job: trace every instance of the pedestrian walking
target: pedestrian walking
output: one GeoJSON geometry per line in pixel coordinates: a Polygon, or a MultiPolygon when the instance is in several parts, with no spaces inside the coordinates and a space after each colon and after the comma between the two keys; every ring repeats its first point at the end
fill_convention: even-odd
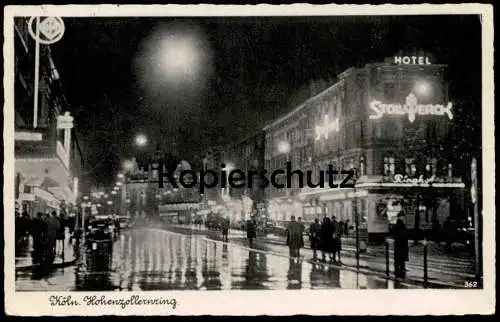
{"type": "Polygon", "coordinates": [[[311,247],[313,251],[313,259],[316,260],[317,258],[317,251],[320,245],[321,237],[321,226],[317,217],[314,222],[311,225],[309,229],[309,236],[311,247]]]}
{"type": "Polygon", "coordinates": [[[325,217],[321,225],[321,237],[320,248],[322,252],[322,261],[326,263],[326,254],[330,255],[329,256],[330,262],[332,259],[332,255],[334,250],[333,227],[330,218],[326,217],[325,217]]]}
{"type": "Polygon", "coordinates": [[[222,235],[223,241],[228,242],[228,234],[230,223],[229,218],[223,218],[222,221],[222,235]]]}
{"type": "Polygon", "coordinates": [[[30,227],[30,233],[32,237],[33,241],[33,247],[32,258],[34,264],[40,264],[43,260],[45,244],[47,228],[47,224],[44,219],[44,215],[40,212],[38,212],[31,222],[30,227]]]}
{"type": "Polygon", "coordinates": [[[296,222],[295,216],[291,216],[291,220],[288,226],[286,231],[287,235],[287,240],[286,242],[289,248],[289,257],[298,259],[300,256],[300,249],[303,245],[303,225],[297,221],[296,222]]]}
{"type": "Polygon", "coordinates": [[[252,247],[254,238],[256,238],[256,223],[254,219],[251,219],[247,221],[246,229],[247,231],[247,238],[249,242],[249,246],[252,247]]]}
{"type": "Polygon", "coordinates": [[[447,252],[451,252],[452,250],[452,246],[456,229],[454,224],[451,218],[451,216],[448,216],[444,222],[443,225],[443,231],[445,242],[445,251],[447,252]]]}
{"type": "Polygon", "coordinates": [[[57,216],[57,214],[54,210],[51,215],[46,215],[48,216],[47,223],[47,231],[46,254],[46,259],[48,264],[52,264],[54,261],[56,253],[56,244],[58,235],[60,231],[60,227],[61,225],[57,216]]]}
{"type": "Polygon", "coordinates": [[[65,217],[64,219],[62,215],[58,218],[59,220],[59,228],[57,232],[56,241],[56,246],[55,250],[56,254],[59,253],[63,253],[65,238],[66,222],[65,217]]]}
{"type": "Polygon", "coordinates": [[[333,262],[337,262],[337,257],[339,263],[341,260],[341,251],[342,247],[341,242],[342,229],[342,225],[341,223],[337,221],[335,216],[332,217],[333,238],[333,262]]]}
{"type": "Polygon", "coordinates": [[[303,222],[302,221],[301,217],[298,217],[297,220],[298,224],[299,223],[301,230],[301,237],[300,239],[301,241],[299,250],[304,247],[304,238],[305,226],[303,222]]]}
{"type": "Polygon", "coordinates": [[[409,252],[408,245],[408,239],[406,227],[402,219],[404,217],[404,213],[402,211],[398,213],[398,218],[392,232],[394,240],[394,262],[395,276],[400,278],[404,278],[406,273],[406,269],[405,264],[408,259],[409,252]]]}

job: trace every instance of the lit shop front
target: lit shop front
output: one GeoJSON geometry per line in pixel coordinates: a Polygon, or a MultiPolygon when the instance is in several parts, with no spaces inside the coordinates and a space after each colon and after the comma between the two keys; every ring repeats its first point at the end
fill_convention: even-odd
{"type": "Polygon", "coordinates": [[[57,134],[63,134],[55,137],[45,129],[40,130],[34,129],[15,131],[15,163],[16,181],[15,192],[18,211],[25,211],[32,216],[39,212],[43,213],[60,210],[61,206],[76,204],[79,188],[79,182],[78,177],[73,177],[71,169],[71,150],[76,148],[72,143],[71,132],[73,125],[73,118],[67,113],[58,117],[57,122],[57,134]]]}
{"type": "Polygon", "coordinates": [[[194,215],[198,212],[200,205],[199,203],[176,203],[174,204],[166,204],[158,206],[159,210],[159,216],[164,223],[191,223],[194,215]]]}
{"type": "Polygon", "coordinates": [[[442,226],[443,222],[454,212],[461,212],[464,208],[464,185],[460,178],[444,178],[432,176],[426,179],[422,176],[418,178],[410,178],[399,175],[392,176],[372,176],[366,180],[360,180],[355,187],[368,191],[369,208],[368,229],[374,240],[387,234],[391,225],[395,224],[397,216],[401,211],[404,215],[403,220],[412,237],[430,237],[430,232],[437,227],[442,226]]]}
{"type": "Polygon", "coordinates": [[[306,221],[305,215],[303,211],[303,207],[300,199],[295,196],[280,198],[274,198],[269,202],[268,211],[268,220],[275,223],[282,223],[289,222],[292,216],[299,217],[304,221],[306,221]]]}

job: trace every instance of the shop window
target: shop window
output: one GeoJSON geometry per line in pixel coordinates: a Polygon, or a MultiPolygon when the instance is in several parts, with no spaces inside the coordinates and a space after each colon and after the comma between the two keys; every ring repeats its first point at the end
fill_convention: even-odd
{"type": "Polygon", "coordinates": [[[426,173],[428,176],[435,175],[436,175],[437,163],[437,159],[435,158],[431,158],[427,160],[426,169],[426,173]]]}
{"type": "Polygon", "coordinates": [[[389,176],[394,175],[395,173],[395,159],[392,157],[388,157],[384,158],[384,175],[389,176]]]}
{"type": "Polygon", "coordinates": [[[416,169],[415,160],[412,158],[406,158],[405,161],[405,174],[411,177],[415,176],[416,174],[416,169]]]}

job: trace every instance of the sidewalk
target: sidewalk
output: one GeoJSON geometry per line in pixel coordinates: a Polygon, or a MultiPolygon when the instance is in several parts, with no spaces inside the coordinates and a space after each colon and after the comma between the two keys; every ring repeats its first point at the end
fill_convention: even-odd
{"type": "MultiPolygon", "coordinates": [[[[64,258],[62,257],[62,253],[58,252],[54,261],[53,267],[56,268],[64,267],[73,265],[77,260],[75,256],[73,246],[69,243],[70,235],[68,231],[65,231],[66,236],[64,244],[64,258]]],[[[38,265],[33,263],[31,254],[33,250],[33,241],[30,235],[26,248],[22,252],[15,260],[16,271],[31,270],[38,265]]]]}
{"type": "MultiPolygon", "coordinates": [[[[436,243],[428,243],[428,282],[434,287],[463,288],[466,281],[474,281],[474,260],[464,256],[456,256],[442,252],[442,246],[436,243]]],[[[367,252],[360,254],[360,270],[365,270],[386,275],[386,254],[385,245],[380,246],[368,246],[367,252]]],[[[423,283],[424,276],[423,259],[423,245],[418,245],[414,246],[412,240],[409,244],[410,252],[407,264],[407,279],[419,283],[423,283]]],[[[286,246],[284,237],[269,235],[266,237],[257,237],[253,247],[263,247],[267,250],[287,255],[288,251],[286,246]]],[[[343,267],[356,269],[356,261],[354,241],[343,237],[342,264],[343,267]]],[[[221,232],[210,230],[204,227],[193,226],[189,225],[172,225],[168,228],[181,229],[186,232],[205,234],[209,237],[219,239],[221,238],[221,232]]],[[[246,246],[246,232],[237,230],[230,230],[229,236],[229,240],[246,246]]],[[[389,241],[389,265],[390,277],[394,276],[393,251],[393,246],[389,241]]],[[[306,246],[301,252],[302,257],[312,258],[313,254],[306,239],[306,246]]]]}

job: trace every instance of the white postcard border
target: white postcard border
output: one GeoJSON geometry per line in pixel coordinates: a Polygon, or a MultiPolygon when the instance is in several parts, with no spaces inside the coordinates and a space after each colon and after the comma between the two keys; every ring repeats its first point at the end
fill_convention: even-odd
{"type": "Polygon", "coordinates": [[[488,245],[495,245],[495,202],[494,117],[493,48],[493,11],[491,5],[470,4],[428,5],[315,5],[301,4],[274,6],[270,5],[242,6],[198,5],[122,5],[8,6],[4,8],[4,155],[4,241],[5,305],[7,314],[36,316],[47,315],[59,316],[74,315],[205,315],[288,315],[297,314],[320,315],[338,314],[343,315],[441,315],[486,314],[495,312],[495,248],[488,245]],[[13,228],[14,196],[14,168],[14,115],[13,104],[14,98],[13,69],[14,55],[13,36],[13,16],[26,16],[47,15],[80,17],[173,16],[246,16],[351,15],[425,15],[451,14],[476,14],[482,17],[482,73],[483,193],[483,236],[484,290],[365,290],[291,291],[220,291],[122,292],[72,292],[15,292],[14,232],[13,228]],[[129,298],[132,294],[150,297],[176,298],[177,305],[174,310],[169,306],[129,306],[124,309],[118,306],[51,306],[49,300],[50,295],[70,295],[74,299],[82,300],[85,295],[105,295],[108,299],[129,298]]]}

